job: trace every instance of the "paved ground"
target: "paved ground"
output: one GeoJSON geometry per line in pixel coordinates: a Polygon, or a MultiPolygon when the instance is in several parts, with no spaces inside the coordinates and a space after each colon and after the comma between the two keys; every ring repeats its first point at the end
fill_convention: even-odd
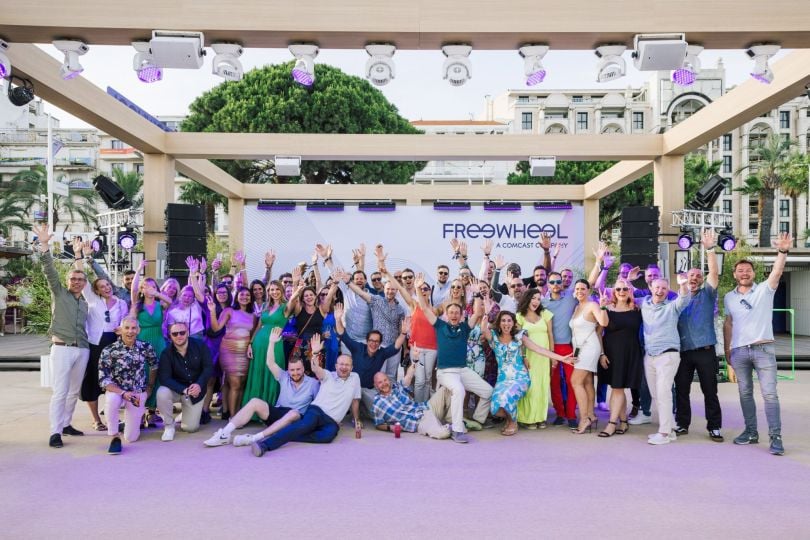
{"type": "MultiPolygon", "coordinates": [[[[466,446],[405,434],[399,441],[382,432],[366,432],[360,441],[345,427],[333,444],[319,446],[293,443],[257,460],[244,448],[205,448],[201,443],[222,423],[216,419],[204,432],[178,435],[173,443],[160,442],[160,430],[151,430],[119,456],[106,455],[107,435],[89,432],[90,414],[79,402],[73,425],[88,432],[84,437],[65,437],[66,447],[58,450],[47,447],[49,389],[39,388],[39,373],[0,372],[0,475],[5,496],[0,509],[4,538],[41,538],[182,537],[374,538],[542,538],[807,538],[810,501],[810,432],[806,418],[810,373],[800,371],[795,381],[779,381],[786,456],[770,456],[766,444],[738,447],[729,441],[743,426],[735,385],[728,383],[719,386],[727,442],[717,445],[705,436],[702,401],[698,385],[693,385],[693,432],[668,446],[654,447],[645,443],[654,426],[633,426],[628,434],[603,440],[594,434],[577,436],[562,428],[520,432],[508,439],[493,430],[473,434],[474,442],[466,446]]],[[[767,433],[760,407],[761,434],[767,433]]]]}

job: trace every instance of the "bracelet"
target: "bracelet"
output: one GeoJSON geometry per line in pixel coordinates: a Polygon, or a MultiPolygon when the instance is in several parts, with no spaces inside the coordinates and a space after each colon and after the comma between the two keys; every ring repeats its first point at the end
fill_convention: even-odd
{"type": "Polygon", "coordinates": [[[778,253],[784,254],[788,254],[789,252],[789,250],[785,250],[777,249],[778,253]]]}
{"type": "Polygon", "coordinates": [[[600,309],[606,311],[608,310],[608,306],[601,306],[600,309]]]}
{"type": "Polygon", "coordinates": [[[705,247],[704,249],[708,251],[712,250],[716,248],[716,245],[709,247],[705,247]]]}

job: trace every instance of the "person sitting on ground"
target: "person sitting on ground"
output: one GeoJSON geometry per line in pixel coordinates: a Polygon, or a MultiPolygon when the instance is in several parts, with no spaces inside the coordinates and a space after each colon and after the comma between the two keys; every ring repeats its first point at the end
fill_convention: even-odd
{"type": "Polygon", "coordinates": [[[401,383],[392,383],[386,374],[379,372],[374,376],[374,385],[378,393],[375,397],[373,407],[375,427],[383,431],[389,431],[394,424],[399,423],[403,432],[418,433],[436,439],[446,439],[450,437],[451,432],[449,424],[450,406],[452,393],[445,387],[439,388],[429,400],[415,402],[408,390],[414,379],[419,358],[417,357],[410,364],[401,383]]]}
{"type": "MultiPolygon", "coordinates": [[[[231,442],[233,431],[246,425],[255,414],[266,424],[266,428],[260,432],[252,435],[239,435],[233,438],[233,446],[246,446],[263,439],[277,432],[301,418],[318,392],[319,384],[316,379],[305,375],[303,361],[300,356],[291,358],[286,371],[282,370],[276,362],[275,355],[276,344],[281,341],[282,328],[276,327],[270,332],[266,361],[267,366],[280,385],[280,392],[275,406],[271,406],[268,402],[256,397],[249,400],[245,406],[236,413],[224,427],[216,431],[213,436],[203,443],[207,446],[212,447],[225,445],[231,442]]],[[[310,348],[319,350],[320,337],[317,333],[311,339],[310,348]]]]}
{"type": "Polygon", "coordinates": [[[146,406],[146,401],[156,381],[158,361],[153,348],[149,343],[136,339],[140,328],[137,318],[127,315],[121,322],[119,330],[120,336],[118,340],[102,350],[96,375],[100,386],[106,390],[105,405],[105,413],[107,420],[107,433],[111,438],[108,450],[109,454],[121,454],[122,444],[119,435],[119,408],[125,404],[125,420],[124,437],[129,444],[137,441],[140,435],[141,420],[146,406]]]}
{"type": "Polygon", "coordinates": [[[318,394],[300,420],[296,421],[270,436],[251,444],[253,455],[260,458],[266,452],[274,450],[291,441],[327,444],[336,438],[339,430],[339,423],[351,407],[352,414],[356,430],[362,430],[362,424],[359,417],[359,405],[361,396],[360,377],[352,371],[352,358],[347,355],[338,356],[335,372],[326,371],[321,366],[321,343],[318,339],[312,342],[312,352],[311,367],[321,384],[318,394]]]}
{"type": "Polygon", "coordinates": [[[168,442],[173,440],[175,435],[175,423],[173,404],[179,400],[182,407],[181,431],[194,432],[199,429],[201,413],[205,394],[204,389],[213,371],[213,367],[209,350],[203,341],[189,338],[188,324],[183,321],[175,321],[168,327],[171,345],[164,350],[160,357],[159,366],[159,380],[161,385],[157,393],[157,404],[164,421],[164,431],[161,440],[168,442]]]}

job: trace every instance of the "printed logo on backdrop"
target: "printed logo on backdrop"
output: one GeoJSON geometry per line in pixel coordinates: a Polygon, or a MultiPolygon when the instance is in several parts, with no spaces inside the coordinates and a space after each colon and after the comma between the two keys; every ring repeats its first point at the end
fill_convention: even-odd
{"type": "Polygon", "coordinates": [[[474,223],[470,224],[458,223],[442,223],[442,237],[448,239],[456,238],[460,240],[493,239],[494,249],[502,248],[507,249],[541,249],[540,237],[544,234],[550,235],[553,247],[559,243],[561,250],[568,246],[568,236],[562,233],[562,225],[549,223],[512,224],[490,223],[474,223]]]}

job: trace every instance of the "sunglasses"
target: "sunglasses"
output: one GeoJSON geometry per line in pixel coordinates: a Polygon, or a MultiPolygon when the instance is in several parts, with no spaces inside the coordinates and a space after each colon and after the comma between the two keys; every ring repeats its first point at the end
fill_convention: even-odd
{"type": "Polygon", "coordinates": [[[463,286],[457,285],[451,285],[450,289],[461,289],[462,287],[463,286]]]}
{"type": "Polygon", "coordinates": [[[328,293],[321,293],[317,296],[322,297],[327,297],[328,295],[328,293]]]}
{"type": "Polygon", "coordinates": [[[628,292],[630,288],[626,287],[615,287],[614,290],[618,292],[628,292]]]}
{"type": "Polygon", "coordinates": [[[110,312],[111,311],[107,310],[105,312],[105,322],[108,323],[110,322],[110,312]]]}
{"type": "Polygon", "coordinates": [[[562,284],[562,281],[560,280],[548,280],[547,283],[551,285],[560,284],[562,284]]]}
{"type": "Polygon", "coordinates": [[[430,290],[430,288],[428,287],[422,287],[420,290],[423,292],[429,292],[430,290]]]}
{"type": "Polygon", "coordinates": [[[747,300],[743,299],[741,299],[740,302],[747,310],[752,310],[753,308],[753,307],[747,300]]]}
{"type": "Polygon", "coordinates": [[[178,331],[174,332],[170,332],[171,336],[174,337],[178,337],[185,336],[187,333],[187,331],[178,331]]]}
{"type": "Polygon", "coordinates": [[[228,286],[232,285],[233,283],[234,282],[230,280],[226,280],[221,282],[222,283],[228,286]]]}
{"type": "Polygon", "coordinates": [[[414,279],[414,276],[412,275],[404,275],[406,276],[401,276],[403,280],[404,279],[414,279]]]}
{"type": "Polygon", "coordinates": [[[440,271],[439,270],[438,275],[449,275],[449,272],[445,271],[440,271]]]}
{"type": "Polygon", "coordinates": [[[378,282],[382,281],[382,278],[378,277],[374,278],[374,277],[370,279],[372,280],[370,281],[374,282],[378,282]]]}

